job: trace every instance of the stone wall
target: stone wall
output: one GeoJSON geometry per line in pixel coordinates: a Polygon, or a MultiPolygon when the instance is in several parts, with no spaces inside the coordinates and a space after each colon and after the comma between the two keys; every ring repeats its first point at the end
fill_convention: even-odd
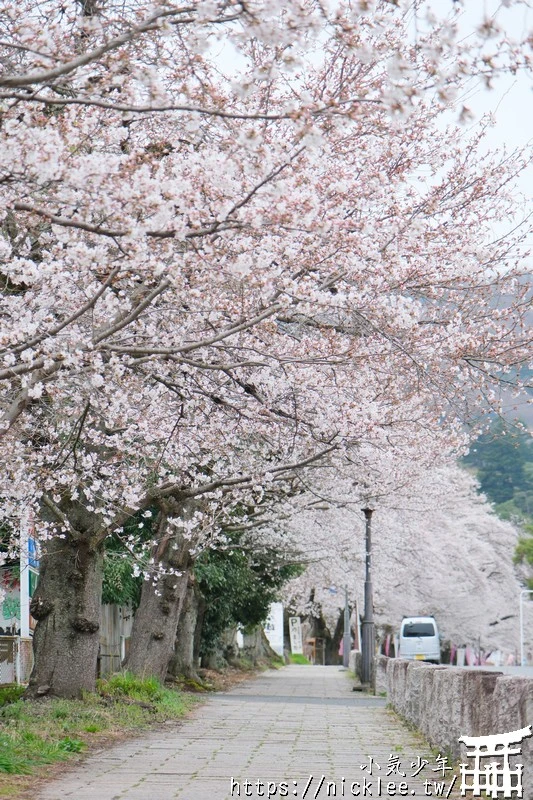
{"type": "MultiPolygon", "coordinates": [[[[480,669],[467,669],[387,658],[379,656],[376,665],[376,682],[386,686],[389,702],[396,712],[423,733],[430,745],[460,762],[466,760],[466,747],[458,741],[460,736],[481,736],[514,731],[533,724],[533,678],[505,675],[501,673],[480,669]]],[[[525,800],[533,800],[533,737],[522,742],[522,761],[524,765],[523,787],[525,800]]]]}

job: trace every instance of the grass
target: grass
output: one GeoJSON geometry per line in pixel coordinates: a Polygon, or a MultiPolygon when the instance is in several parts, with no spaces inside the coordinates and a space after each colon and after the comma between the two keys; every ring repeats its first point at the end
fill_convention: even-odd
{"type": "Polygon", "coordinates": [[[14,702],[20,698],[24,692],[24,687],[14,684],[8,684],[6,685],[0,686],[0,708],[3,706],[14,702]]]}
{"type": "Polygon", "coordinates": [[[289,660],[291,664],[304,665],[309,665],[310,663],[309,661],[304,655],[300,654],[292,654],[289,656],[289,660]]]}
{"type": "Polygon", "coordinates": [[[20,699],[20,689],[10,694],[3,689],[0,695],[0,798],[15,798],[28,782],[22,776],[32,776],[43,772],[49,765],[66,760],[83,751],[88,745],[102,737],[116,737],[125,733],[143,730],[156,723],[182,718],[192,706],[194,700],[174,689],[166,688],[153,678],[139,679],[126,672],[98,682],[97,692],[84,695],[82,700],[49,699],[32,702],[20,699]]]}

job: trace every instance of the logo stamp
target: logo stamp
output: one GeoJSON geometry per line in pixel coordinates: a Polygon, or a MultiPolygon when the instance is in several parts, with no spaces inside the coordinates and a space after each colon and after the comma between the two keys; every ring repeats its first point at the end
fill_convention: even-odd
{"type": "Polygon", "coordinates": [[[467,758],[473,759],[473,765],[465,764],[460,764],[461,786],[461,795],[465,796],[467,792],[472,792],[473,797],[479,797],[482,792],[488,797],[499,798],[523,797],[522,777],[524,768],[522,763],[511,763],[511,756],[521,756],[521,742],[533,735],[532,725],[522,729],[506,733],[476,737],[466,736],[460,737],[459,741],[465,744],[467,748],[467,758]]]}

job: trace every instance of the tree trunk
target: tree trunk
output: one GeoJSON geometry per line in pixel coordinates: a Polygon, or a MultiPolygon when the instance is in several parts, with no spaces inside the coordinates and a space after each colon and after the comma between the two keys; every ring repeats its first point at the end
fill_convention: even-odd
{"type": "MultiPolygon", "coordinates": [[[[161,510],[157,527],[158,535],[158,542],[153,555],[157,569],[162,568],[163,573],[169,569],[178,571],[179,575],[165,574],[161,578],[155,570],[150,578],[143,583],[140,603],[135,615],[132,630],[129,655],[125,663],[125,668],[140,677],[153,676],[163,681],[167,674],[168,666],[173,654],[177,628],[186,593],[190,569],[192,562],[189,550],[189,542],[178,532],[169,532],[167,512],[161,510]]],[[[186,510],[182,505],[181,512],[185,517],[186,510]]]]}
{"type": "Polygon", "coordinates": [[[200,593],[193,575],[190,574],[185,598],[177,629],[174,652],[169,665],[169,673],[174,676],[183,676],[190,679],[198,680],[197,669],[198,662],[195,658],[197,625],[199,614],[200,593]]]}
{"type": "Polygon", "coordinates": [[[240,654],[236,639],[237,631],[236,627],[226,628],[218,637],[215,644],[212,643],[208,650],[202,654],[201,664],[203,668],[211,670],[219,671],[231,666],[240,666],[240,661],[239,656],[240,654]]]}
{"type": "Polygon", "coordinates": [[[244,657],[250,660],[254,667],[273,660],[278,660],[281,658],[272,648],[261,625],[256,627],[250,632],[243,633],[243,653],[244,657]]]}
{"type": "Polygon", "coordinates": [[[50,694],[68,698],[80,698],[83,691],[94,691],[95,685],[99,638],[103,551],[101,545],[93,545],[89,535],[72,536],[68,533],[64,539],[54,538],[47,542],[43,553],[38,584],[30,606],[31,612],[37,623],[33,639],[34,666],[26,693],[26,697],[36,697],[50,694]]]}
{"type": "Polygon", "coordinates": [[[344,609],[339,611],[339,612],[333,636],[325,639],[326,655],[325,660],[327,665],[341,664],[341,657],[339,654],[340,646],[344,633],[344,609]]]}
{"type": "Polygon", "coordinates": [[[204,622],[206,607],[206,601],[203,595],[198,591],[197,602],[197,619],[194,637],[193,654],[193,664],[199,664],[201,655],[202,643],[203,622],[204,622]]]}
{"type": "MultiPolygon", "coordinates": [[[[319,617],[310,616],[305,619],[302,625],[304,642],[308,642],[310,639],[321,640],[316,643],[315,655],[316,663],[329,665],[340,663],[340,658],[338,652],[343,633],[343,611],[339,611],[339,616],[337,620],[334,636],[332,636],[321,611],[319,617]]],[[[306,644],[305,651],[306,656],[311,657],[311,650],[310,646],[306,644]]]]}

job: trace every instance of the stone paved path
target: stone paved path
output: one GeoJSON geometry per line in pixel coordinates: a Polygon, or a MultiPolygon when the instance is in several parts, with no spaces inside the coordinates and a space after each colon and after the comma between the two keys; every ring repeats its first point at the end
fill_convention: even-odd
{"type": "MultiPolygon", "coordinates": [[[[433,780],[442,781],[436,760],[416,735],[408,731],[386,708],[384,698],[363,696],[353,692],[347,674],[337,667],[290,666],[278,671],[270,671],[228,693],[212,696],[181,725],[121,744],[91,756],[60,779],[46,785],[34,800],[228,800],[232,797],[297,798],[301,800],[322,800],[328,797],[425,797],[424,780],[430,779],[429,790],[434,797],[433,780]],[[420,756],[429,762],[417,776],[412,777],[420,756]],[[395,758],[405,776],[390,771],[395,758]]],[[[451,771],[446,774],[445,797],[452,775],[451,771]]]]}

